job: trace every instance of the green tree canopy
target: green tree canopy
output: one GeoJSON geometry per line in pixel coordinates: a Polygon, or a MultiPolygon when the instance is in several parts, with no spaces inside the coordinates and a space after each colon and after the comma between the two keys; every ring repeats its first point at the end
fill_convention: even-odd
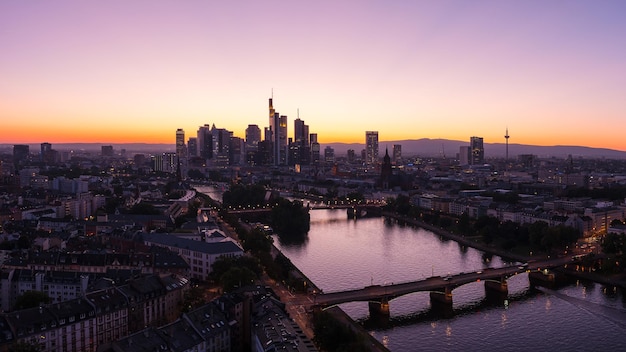
{"type": "Polygon", "coordinates": [[[17,297],[15,305],[15,310],[25,309],[39,306],[41,304],[47,304],[51,302],[51,299],[45,292],[32,290],[31,291],[27,291],[23,294],[17,297]]]}

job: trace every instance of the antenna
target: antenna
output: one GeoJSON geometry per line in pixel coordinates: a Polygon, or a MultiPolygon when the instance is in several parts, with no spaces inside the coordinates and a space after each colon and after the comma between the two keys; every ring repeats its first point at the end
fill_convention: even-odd
{"type": "Polygon", "coordinates": [[[297,108],[297,117],[299,120],[299,108],[297,108]]]}
{"type": "Polygon", "coordinates": [[[273,100],[273,86],[271,89],[271,97],[273,100]]]}
{"type": "Polygon", "coordinates": [[[506,142],[506,152],[505,157],[507,161],[508,159],[508,141],[510,137],[508,131],[508,125],[506,128],[506,132],[504,137],[506,142]]]}

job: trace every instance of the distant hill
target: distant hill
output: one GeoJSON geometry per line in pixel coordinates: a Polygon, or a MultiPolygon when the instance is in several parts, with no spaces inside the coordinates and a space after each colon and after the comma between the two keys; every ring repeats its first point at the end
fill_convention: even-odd
{"type": "MultiPolygon", "coordinates": [[[[541,157],[550,157],[565,158],[572,154],[572,157],[621,159],[626,159],[626,151],[622,151],[603,148],[596,148],[577,146],[539,146],[519,144],[509,144],[509,158],[515,158],[521,154],[532,154],[541,157]]],[[[462,141],[442,139],[425,139],[411,140],[379,141],[379,154],[384,156],[385,148],[389,149],[390,155],[394,144],[398,144],[402,146],[402,155],[407,156],[417,155],[420,156],[440,156],[455,157],[459,152],[460,146],[469,146],[469,141],[462,141]]],[[[322,145],[322,151],[327,146],[334,148],[336,155],[341,156],[347,155],[347,149],[353,149],[358,154],[366,147],[363,143],[331,143],[322,145]]],[[[486,158],[495,157],[505,157],[506,153],[506,145],[503,143],[484,143],[485,155],[486,158]]]]}
{"type": "MultiPolygon", "coordinates": [[[[509,158],[515,158],[521,154],[532,154],[543,158],[548,157],[566,158],[570,155],[575,158],[579,157],[590,158],[626,159],[626,151],[622,151],[603,148],[595,148],[579,146],[541,146],[518,144],[509,144],[509,158]]],[[[385,148],[392,152],[394,144],[401,144],[403,156],[446,156],[452,158],[456,157],[461,146],[468,146],[470,141],[463,141],[443,139],[431,139],[426,138],[413,140],[379,141],[379,154],[384,156],[385,148]]],[[[140,153],[171,152],[175,151],[175,144],[125,143],[126,144],[107,143],[53,143],[52,148],[58,150],[70,150],[99,152],[102,145],[112,145],[117,154],[122,149],[126,149],[127,154],[140,153]]],[[[335,154],[342,157],[347,154],[348,149],[353,149],[358,155],[365,147],[363,143],[326,143],[321,145],[322,151],[326,146],[330,146],[335,150],[335,154]]],[[[506,153],[506,145],[502,143],[484,143],[485,158],[496,157],[504,157],[506,153]]],[[[0,151],[7,153],[12,152],[13,144],[0,144],[0,151]]],[[[40,144],[29,144],[31,153],[36,154],[40,149],[40,144]]]]}
{"type": "MultiPolygon", "coordinates": [[[[171,152],[175,151],[175,145],[173,144],[130,143],[58,143],[52,143],[52,148],[56,150],[63,151],[69,150],[91,152],[100,152],[102,146],[113,146],[115,152],[118,153],[124,148],[129,153],[142,153],[165,152],[171,152]]],[[[30,147],[30,152],[35,154],[39,152],[40,148],[40,144],[28,144],[30,147]]],[[[12,150],[14,144],[0,144],[0,150],[12,150]]]]}

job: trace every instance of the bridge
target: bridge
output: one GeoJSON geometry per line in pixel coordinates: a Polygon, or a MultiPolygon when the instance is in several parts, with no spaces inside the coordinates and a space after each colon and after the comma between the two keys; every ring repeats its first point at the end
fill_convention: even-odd
{"type": "Polygon", "coordinates": [[[564,257],[531,262],[526,264],[497,268],[491,268],[469,273],[462,273],[446,277],[436,276],[416,281],[385,285],[373,285],[358,289],[336,292],[317,294],[314,298],[314,307],[323,308],[338,304],[356,301],[369,301],[370,315],[389,316],[389,300],[411,293],[425,291],[430,292],[431,305],[452,309],[452,289],[471,282],[484,281],[487,296],[495,294],[500,297],[506,297],[508,293],[507,278],[524,272],[529,272],[529,279],[532,285],[540,285],[545,283],[554,282],[555,275],[547,269],[559,267],[567,264],[579,262],[580,258],[564,257]]]}
{"type": "MultiPolygon", "coordinates": [[[[345,209],[356,214],[364,211],[381,209],[381,204],[373,203],[353,203],[331,202],[323,202],[315,203],[312,202],[303,204],[311,210],[328,209],[345,209]]],[[[273,206],[250,206],[248,207],[244,207],[226,208],[230,214],[245,214],[264,213],[271,212],[273,206]]]]}

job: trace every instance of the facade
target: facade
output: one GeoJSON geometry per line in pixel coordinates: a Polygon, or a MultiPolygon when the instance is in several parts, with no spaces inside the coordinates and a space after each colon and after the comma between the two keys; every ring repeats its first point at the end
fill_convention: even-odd
{"type": "Polygon", "coordinates": [[[288,140],[287,133],[287,116],[281,115],[277,112],[275,110],[273,106],[273,99],[269,98],[269,123],[272,134],[273,157],[274,161],[274,165],[287,165],[287,144],[288,140]]]}
{"type": "Polygon", "coordinates": [[[393,153],[392,151],[393,157],[393,163],[396,165],[398,165],[402,163],[402,145],[398,144],[394,144],[393,147],[393,153]]]}
{"type": "Polygon", "coordinates": [[[19,165],[28,160],[30,152],[29,145],[25,145],[17,144],[13,146],[13,160],[15,167],[16,171],[19,167],[19,165]]]}
{"type": "Polygon", "coordinates": [[[250,124],[246,129],[245,134],[245,146],[246,152],[254,152],[258,151],[258,145],[261,140],[261,130],[258,125],[254,124],[250,124]]]}
{"type": "Polygon", "coordinates": [[[187,146],[187,150],[189,157],[197,157],[198,155],[198,148],[197,137],[191,137],[188,139],[187,146]]]}
{"type": "Polygon", "coordinates": [[[470,148],[469,146],[460,146],[459,153],[459,165],[464,166],[466,166],[470,164],[470,159],[471,155],[470,148]]]}
{"type": "Polygon", "coordinates": [[[3,314],[1,318],[4,319],[5,324],[0,324],[1,333],[5,338],[0,345],[0,350],[10,350],[10,346],[19,342],[37,345],[41,351],[56,351],[60,352],[71,351],[96,351],[98,347],[128,334],[128,328],[126,315],[128,311],[126,301],[116,289],[108,289],[67,301],[3,314]]]}
{"type": "Polygon", "coordinates": [[[198,128],[197,135],[197,140],[198,156],[206,160],[212,158],[213,146],[211,130],[210,125],[206,124],[198,128]]]}
{"type": "Polygon", "coordinates": [[[175,141],[176,147],[176,156],[181,160],[183,160],[186,156],[185,134],[184,130],[180,128],[176,130],[176,137],[175,141]]]}
{"type": "Polygon", "coordinates": [[[366,131],[365,146],[366,146],[365,151],[365,166],[375,166],[378,162],[379,157],[378,136],[378,131],[366,131]]]}
{"type": "Polygon", "coordinates": [[[107,146],[101,146],[101,155],[105,157],[111,157],[114,155],[113,146],[109,145],[105,145],[107,146]]]}
{"type": "Polygon", "coordinates": [[[480,165],[484,164],[484,154],[483,137],[476,137],[474,136],[470,138],[470,165],[480,165]]]}
{"type": "Polygon", "coordinates": [[[320,145],[318,142],[317,133],[311,133],[309,136],[311,155],[311,163],[317,164],[320,160],[320,145]]]}
{"type": "Polygon", "coordinates": [[[237,257],[243,255],[243,249],[234,242],[230,241],[210,243],[192,240],[179,237],[174,234],[162,233],[142,233],[144,244],[151,246],[165,247],[178,254],[190,265],[190,277],[194,279],[206,280],[212,269],[213,263],[220,257],[237,257]]]}

